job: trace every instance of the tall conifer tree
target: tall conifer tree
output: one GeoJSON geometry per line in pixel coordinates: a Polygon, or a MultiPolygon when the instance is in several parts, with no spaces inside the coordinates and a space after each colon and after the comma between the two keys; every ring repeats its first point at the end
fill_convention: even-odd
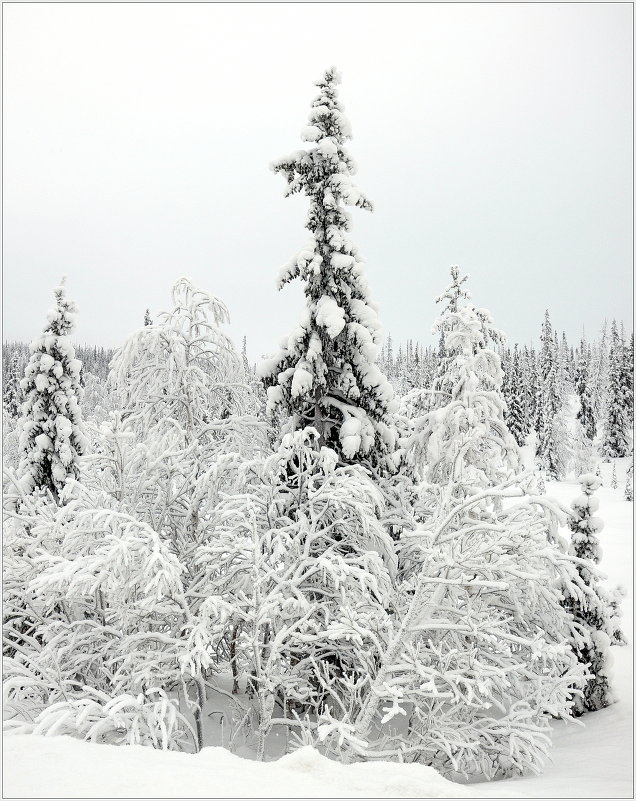
{"type": "Polygon", "coordinates": [[[290,414],[293,428],[313,427],[319,432],[319,445],[332,447],[345,463],[365,461],[392,472],[395,441],[393,420],[394,404],[392,388],[376,364],[381,337],[376,308],[370,299],[362,259],[357,248],[348,237],[350,218],[346,205],[372,210],[371,203],[354,184],[355,164],[344,145],[351,137],[351,128],[336,94],[341,75],[332,67],[317,83],[319,91],[312,104],[308,125],[302,131],[302,138],[312,146],[275,161],[271,169],[285,176],[288,195],[303,191],[310,201],[306,226],[312,235],[309,244],[281,271],[279,288],[298,277],[303,282],[306,305],[305,315],[298,329],[283,341],[279,353],[260,367],[267,389],[269,410],[280,408],[290,414]]]}

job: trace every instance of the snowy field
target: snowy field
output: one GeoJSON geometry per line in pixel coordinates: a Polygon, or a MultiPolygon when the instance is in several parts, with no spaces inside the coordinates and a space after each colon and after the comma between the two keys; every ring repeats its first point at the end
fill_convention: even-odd
{"type": "MultiPolygon", "coordinates": [[[[623,500],[626,460],[619,460],[618,489],[610,488],[610,465],[602,465],[604,485],[598,492],[605,527],[600,536],[604,551],[602,565],[610,583],[623,585],[628,593],[623,606],[624,628],[630,643],[627,647],[613,647],[617,703],[608,709],[584,716],[584,725],[556,723],[551,763],[542,775],[469,786],[453,784],[425,766],[382,763],[338,765],[308,747],[273,762],[260,763],[229,753],[226,749],[210,746],[197,755],[156,751],[148,748],[95,745],[65,737],[7,736],[4,740],[3,767],[3,798],[153,797],[158,798],[197,797],[399,797],[492,797],[633,798],[632,676],[633,672],[633,505],[623,500]]],[[[546,491],[568,505],[579,492],[576,482],[549,483],[546,491]]]]}

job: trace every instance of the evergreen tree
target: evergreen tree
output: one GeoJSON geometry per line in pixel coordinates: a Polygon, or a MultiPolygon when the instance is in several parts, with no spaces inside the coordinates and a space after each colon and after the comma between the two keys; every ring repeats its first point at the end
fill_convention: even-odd
{"type": "Polygon", "coordinates": [[[586,473],[579,478],[582,494],[574,500],[569,521],[571,532],[571,554],[577,559],[576,568],[585,591],[572,592],[566,585],[563,590],[565,608],[573,615],[574,621],[571,640],[572,647],[580,663],[589,667],[590,677],[584,689],[583,696],[575,699],[575,713],[580,715],[587,711],[594,711],[605,707],[612,703],[609,666],[611,662],[609,650],[614,634],[612,600],[607,592],[600,584],[600,576],[594,567],[601,559],[601,550],[597,535],[603,529],[603,521],[594,515],[599,505],[598,498],[594,497],[594,492],[600,485],[598,477],[586,473]]]}
{"type": "Polygon", "coordinates": [[[148,308],[145,310],[144,319],[144,326],[148,326],[152,325],[153,322],[150,316],[150,312],[148,308]]]}
{"type": "Polygon", "coordinates": [[[557,345],[558,349],[558,369],[559,394],[563,401],[574,391],[574,367],[571,350],[569,346],[564,331],[561,338],[561,342],[557,345]]]}
{"type": "Polygon", "coordinates": [[[394,365],[394,373],[391,380],[391,385],[399,396],[403,395],[405,391],[405,386],[404,381],[406,370],[405,366],[406,362],[403,348],[401,343],[399,343],[394,365]]]}
{"type": "Polygon", "coordinates": [[[602,452],[606,459],[622,457],[628,454],[628,410],[629,382],[626,375],[625,363],[624,344],[620,338],[616,321],[612,321],[609,357],[609,380],[607,402],[607,410],[604,425],[602,452]]]}
{"type": "Polygon", "coordinates": [[[56,305],[47,315],[48,321],[42,335],[30,344],[31,356],[20,385],[25,398],[19,423],[21,459],[19,467],[22,489],[26,494],[38,489],[49,490],[58,503],[62,492],[68,481],[79,478],[79,457],[85,452],[87,441],[84,435],[80,402],[82,395],[80,384],[80,372],[81,362],[77,359],[70,339],[76,310],[75,304],[67,299],[64,279],[55,292],[56,305]]]}
{"type": "Polygon", "coordinates": [[[520,362],[522,389],[522,394],[524,406],[524,413],[526,424],[528,431],[534,430],[536,425],[538,383],[536,361],[536,355],[534,349],[524,346],[522,355],[520,362]]]}
{"type": "Polygon", "coordinates": [[[384,369],[387,376],[390,380],[393,376],[394,370],[394,365],[393,342],[391,334],[389,333],[386,340],[386,359],[384,369]]]}
{"type": "Polygon", "coordinates": [[[557,446],[553,429],[555,417],[560,408],[557,383],[558,366],[556,357],[554,337],[548,311],[546,310],[541,336],[541,349],[539,355],[538,375],[540,383],[539,395],[537,403],[537,454],[540,458],[544,467],[546,477],[552,479],[557,477],[559,470],[557,462],[557,446]]]}
{"type": "Polygon", "coordinates": [[[17,354],[13,356],[9,373],[5,383],[4,398],[3,396],[5,410],[11,418],[15,418],[19,417],[22,400],[22,390],[20,384],[21,379],[20,370],[20,360],[17,354]]]}
{"type": "Polygon", "coordinates": [[[576,418],[581,425],[585,435],[591,443],[596,435],[596,420],[593,395],[591,389],[591,378],[590,374],[591,360],[590,348],[583,338],[580,344],[580,351],[575,373],[575,387],[579,401],[579,409],[577,413],[576,418]]]}
{"type": "Polygon", "coordinates": [[[592,380],[591,381],[591,389],[594,402],[594,406],[595,416],[597,423],[605,419],[608,385],[608,358],[607,335],[607,320],[603,325],[599,341],[594,345],[591,369],[592,380]]]}
{"type": "Polygon", "coordinates": [[[299,328],[283,342],[279,354],[261,366],[261,374],[268,389],[268,406],[271,411],[279,407],[290,413],[292,429],[314,428],[319,432],[319,445],[332,447],[344,462],[367,461],[389,471],[394,469],[395,434],[392,416],[395,408],[392,388],[376,364],[381,334],[375,306],[370,301],[361,258],[356,247],[347,235],[350,225],[350,216],[343,206],[351,205],[370,210],[372,205],[353,183],[355,165],[344,144],[351,136],[351,129],[337,96],[340,74],[331,68],[317,84],[319,93],[313,102],[308,125],[302,130],[302,139],[315,144],[310,149],[296,152],[273,163],[273,171],[282,173],[288,184],[287,195],[303,191],[309,199],[309,212],[306,226],[312,235],[307,247],[283,269],[279,281],[279,288],[296,278],[303,280],[306,303],[306,314],[299,328]]]}
{"type": "Polygon", "coordinates": [[[633,428],[634,416],[634,389],[633,385],[634,367],[634,335],[633,332],[630,338],[629,345],[624,348],[624,363],[623,361],[624,377],[623,384],[625,388],[625,400],[628,428],[633,428]]]}
{"type": "Polygon", "coordinates": [[[506,403],[505,421],[511,434],[520,447],[524,445],[529,429],[524,400],[524,390],[521,366],[521,358],[516,345],[512,357],[508,354],[504,368],[504,381],[502,389],[506,403]]]}

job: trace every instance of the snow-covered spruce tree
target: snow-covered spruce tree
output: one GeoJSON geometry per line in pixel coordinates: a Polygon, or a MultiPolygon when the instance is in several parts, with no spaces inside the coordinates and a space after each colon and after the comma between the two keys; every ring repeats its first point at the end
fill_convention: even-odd
{"type": "Polygon", "coordinates": [[[607,400],[607,409],[604,424],[602,451],[605,458],[610,459],[626,456],[629,450],[628,435],[629,400],[628,402],[629,386],[625,364],[624,344],[619,335],[617,324],[613,321],[611,329],[610,349],[608,358],[609,364],[609,378],[607,400]]]}
{"type": "Polygon", "coordinates": [[[612,703],[609,667],[612,661],[609,650],[613,637],[615,639],[612,600],[600,581],[600,577],[594,566],[600,562],[601,550],[597,535],[602,530],[603,521],[595,516],[599,503],[593,492],[601,485],[599,479],[590,473],[579,477],[582,494],[574,500],[569,520],[571,532],[571,553],[576,559],[576,568],[581,580],[573,593],[571,585],[565,584],[563,589],[565,607],[574,617],[571,639],[572,647],[580,663],[587,666],[591,675],[584,689],[584,694],[575,698],[575,714],[598,710],[612,703]]]}
{"type": "Polygon", "coordinates": [[[624,377],[623,384],[628,428],[633,430],[634,416],[634,389],[633,385],[634,367],[634,334],[632,333],[629,344],[624,347],[624,356],[623,365],[624,377]]]}
{"type": "Polygon", "coordinates": [[[597,429],[597,435],[603,427],[606,415],[609,374],[607,331],[607,321],[604,322],[599,339],[591,345],[591,353],[590,379],[597,429]]]}
{"type": "Polygon", "coordinates": [[[279,407],[290,413],[293,430],[311,426],[318,430],[320,446],[332,447],[346,464],[363,460],[391,473],[395,468],[393,457],[395,438],[392,417],[394,406],[392,389],[376,364],[381,334],[375,306],[371,303],[361,257],[349,237],[350,216],[343,206],[351,205],[370,210],[372,205],[351,181],[357,169],[344,144],[351,137],[351,128],[336,94],[341,75],[334,69],[329,69],[317,83],[320,91],[312,104],[308,125],[302,130],[302,138],[314,145],[273,162],[272,169],[286,178],[288,195],[303,191],[310,201],[306,226],[312,235],[308,244],[280,273],[279,288],[298,277],[303,282],[307,310],[300,325],[282,344],[279,354],[261,365],[260,373],[268,389],[268,406],[271,411],[279,407]]]}
{"type": "Polygon", "coordinates": [[[592,443],[596,435],[596,419],[590,371],[591,367],[591,355],[589,346],[583,338],[580,344],[579,358],[577,362],[575,373],[575,387],[579,401],[579,409],[576,416],[586,436],[592,443]]]}
{"type": "Polygon", "coordinates": [[[553,333],[548,311],[546,310],[541,336],[541,348],[539,354],[538,376],[539,380],[539,394],[537,402],[537,455],[541,461],[547,478],[553,479],[558,475],[557,454],[557,444],[554,438],[553,426],[555,417],[561,406],[561,400],[558,395],[557,377],[558,369],[553,333]]]}
{"type": "Polygon", "coordinates": [[[612,465],[612,474],[610,483],[610,487],[613,489],[617,489],[618,487],[618,483],[616,471],[616,462],[617,461],[613,460],[612,465]]]}
{"type": "Polygon", "coordinates": [[[83,429],[80,401],[82,396],[79,377],[81,363],[75,356],[74,348],[70,340],[76,309],[75,304],[67,299],[64,279],[55,292],[55,305],[47,315],[48,322],[41,335],[28,346],[31,354],[21,385],[24,398],[19,424],[21,457],[19,471],[23,488],[28,493],[37,489],[44,489],[51,493],[56,502],[60,502],[62,493],[68,482],[79,477],[79,457],[84,453],[87,442],[83,429]]]}
{"type": "Polygon", "coordinates": [[[429,413],[416,425],[405,460],[419,459],[427,491],[436,499],[422,525],[402,535],[400,542],[402,573],[393,617],[381,642],[377,666],[354,694],[356,702],[344,711],[322,715],[318,732],[332,752],[343,756],[425,762],[450,776],[495,777],[541,770],[550,744],[549,717],[567,717],[572,704],[572,684],[581,686],[584,672],[567,645],[571,619],[561,604],[560,583],[577,581],[566,543],[559,540],[556,526],[566,518],[559,506],[545,497],[524,496],[534,483],[532,474],[520,475],[519,450],[503,419],[499,354],[488,348],[492,324],[487,311],[466,307],[445,314],[445,341],[454,355],[445,377],[452,394],[446,405],[429,413]],[[517,496],[521,502],[508,505],[517,496]]]}
{"type": "Polygon", "coordinates": [[[145,310],[144,317],[144,326],[147,326],[152,325],[153,322],[150,315],[150,311],[148,308],[145,310]]]}
{"type": "Polygon", "coordinates": [[[506,402],[505,420],[509,430],[520,447],[524,445],[529,432],[526,410],[525,406],[523,378],[522,374],[520,356],[516,344],[512,357],[508,361],[508,375],[504,374],[504,383],[502,389],[506,402]]]}
{"type": "Polygon", "coordinates": [[[568,345],[564,331],[560,341],[555,331],[555,350],[557,361],[557,395],[564,401],[574,390],[574,366],[571,351],[568,345]]]}
{"type": "Polygon", "coordinates": [[[524,346],[520,361],[522,391],[524,406],[525,424],[529,432],[534,430],[536,425],[537,405],[538,383],[537,373],[536,356],[534,349],[524,346]]]}
{"type": "Polygon", "coordinates": [[[3,396],[4,408],[11,418],[19,418],[22,399],[22,390],[20,384],[23,375],[20,369],[20,359],[17,353],[12,357],[11,366],[6,382],[3,396]]]}

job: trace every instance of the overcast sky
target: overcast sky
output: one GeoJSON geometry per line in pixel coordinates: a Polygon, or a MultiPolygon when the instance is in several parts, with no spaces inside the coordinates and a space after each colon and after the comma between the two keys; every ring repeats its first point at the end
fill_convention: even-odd
{"type": "Polygon", "coordinates": [[[556,326],[576,338],[584,327],[595,334],[605,317],[623,319],[631,330],[632,286],[632,4],[13,4],[4,5],[4,339],[31,339],[41,329],[54,287],[63,273],[80,308],[76,341],[116,346],[141,323],[146,306],[153,314],[169,305],[170,285],[182,274],[225,300],[232,316],[231,332],[237,341],[246,333],[253,358],[272,349],[299,319],[302,303],[300,288],[275,289],[277,271],[306,242],[304,196],[283,198],[284,180],[269,171],[270,160],[302,147],[300,136],[320,72],[334,63],[344,75],[340,95],[355,132],[349,149],[359,165],[357,183],[375,203],[374,214],[354,209],[352,237],[366,258],[370,286],[385,328],[399,341],[411,336],[429,343],[436,296],[447,282],[449,265],[457,263],[470,275],[474,302],[489,308],[511,341],[537,341],[543,310],[549,306],[556,326]]]}

